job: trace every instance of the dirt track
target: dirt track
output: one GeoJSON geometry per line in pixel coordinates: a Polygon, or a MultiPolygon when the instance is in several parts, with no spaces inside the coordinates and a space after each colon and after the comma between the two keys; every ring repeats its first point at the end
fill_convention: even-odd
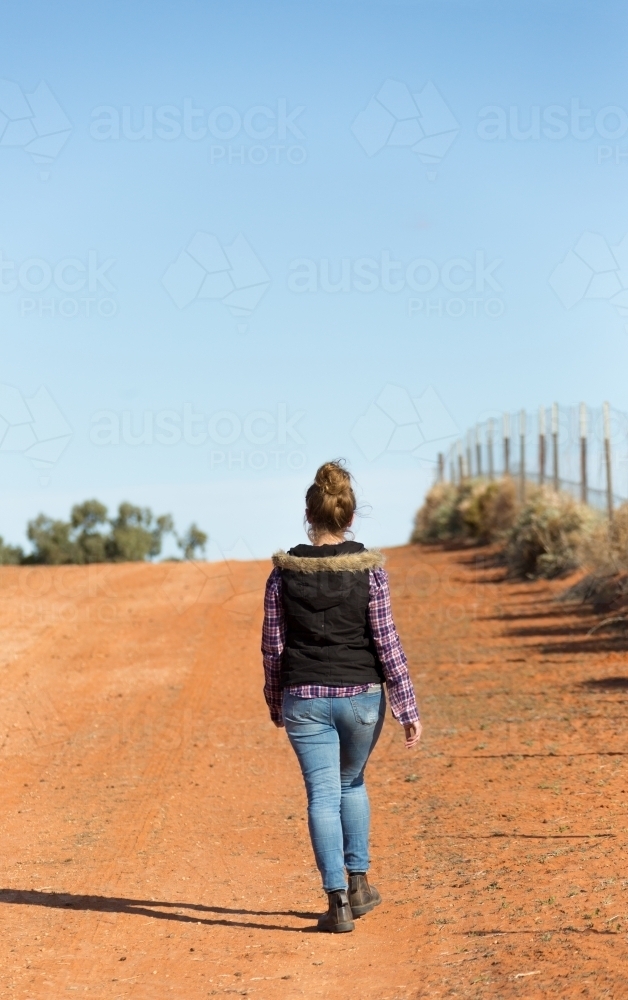
{"type": "Polygon", "coordinates": [[[309,845],[300,775],[284,734],[269,723],[262,697],[259,637],[266,563],[0,569],[3,795],[0,843],[3,869],[0,896],[0,997],[53,1000],[70,996],[195,999],[236,993],[266,1000],[319,997],[400,1000],[428,997],[627,997],[628,917],[624,764],[628,675],[622,641],[586,636],[592,622],[549,601],[565,583],[503,583],[500,570],[477,564],[478,554],[399,548],[388,553],[395,616],[410,659],[426,732],[419,752],[404,751],[401,728],[389,717],[370,767],[373,877],[385,901],[349,935],[327,936],[312,931],[323,901],[309,845]]]}

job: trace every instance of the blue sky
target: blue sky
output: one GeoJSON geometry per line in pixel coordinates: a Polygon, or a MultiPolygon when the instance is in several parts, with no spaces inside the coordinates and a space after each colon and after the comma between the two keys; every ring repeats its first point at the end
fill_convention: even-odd
{"type": "Polygon", "coordinates": [[[623,410],[628,312],[617,289],[628,283],[621,242],[628,231],[628,84],[625,71],[626,12],[619,3],[400,2],[47,4],[27,1],[5,5],[1,40],[0,139],[1,221],[0,321],[2,333],[0,480],[4,499],[0,535],[20,543],[26,521],[42,510],[61,517],[76,502],[95,495],[113,507],[123,498],[173,513],[181,530],[193,519],[211,535],[213,558],[234,549],[260,557],[301,540],[302,494],[320,460],[346,456],[370,511],[357,536],[369,544],[402,544],[433,471],[436,453],[486,415],[558,402],[610,403],[623,410]],[[494,140],[479,134],[487,120],[500,132],[494,140]]]}

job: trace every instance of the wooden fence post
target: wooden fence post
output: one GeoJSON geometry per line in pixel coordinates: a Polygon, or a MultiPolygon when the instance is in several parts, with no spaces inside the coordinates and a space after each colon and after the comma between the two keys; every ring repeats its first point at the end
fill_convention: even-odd
{"type": "Polygon", "coordinates": [[[559,471],[558,438],[559,417],[558,404],[554,403],[552,407],[551,430],[552,434],[553,454],[553,485],[556,492],[560,489],[559,471]]]}
{"type": "Polygon", "coordinates": [[[492,417],[488,420],[487,435],[488,469],[489,480],[494,480],[494,467],[493,444],[493,436],[494,422],[492,417]]]}
{"type": "Polygon", "coordinates": [[[580,447],[580,468],[581,490],[581,502],[586,504],[588,499],[587,464],[587,415],[586,404],[581,403],[579,409],[580,447]]]}
{"type": "Polygon", "coordinates": [[[546,439],[545,416],[545,409],[542,405],[539,410],[539,484],[544,486],[545,478],[546,452],[546,439]]]}
{"type": "Polygon", "coordinates": [[[520,497],[522,504],[525,500],[525,486],[526,482],[525,461],[525,446],[526,424],[526,414],[523,408],[520,412],[519,426],[520,442],[520,497]]]}
{"type": "MultiPolygon", "coordinates": [[[[475,475],[480,478],[483,474],[482,444],[480,426],[476,424],[475,429],[467,431],[466,440],[458,440],[447,455],[439,451],[437,461],[437,480],[440,484],[446,481],[446,464],[449,460],[450,478],[453,485],[456,481],[456,470],[459,484],[474,475],[474,451],[475,455],[475,475]]],[[[588,411],[585,403],[579,403],[580,501],[588,504],[588,411]]],[[[609,519],[613,518],[612,459],[609,405],[606,401],[603,405],[603,424],[604,458],[606,477],[606,505],[609,519]]],[[[548,434],[546,409],[542,405],[539,409],[538,428],[538,483],[543,486],[548,480],[548,434]]],[[[552,444],[552,483],[554,490],[560,491],[559,460],[559,408],[557,402],[551,405],[550,429],[552,444]]],[[[519,494],[521,501],[525,501],[527,481],[526,456],[526,413],[523,408],[519,413],[519,494]]],[[[503,476],[511,476],[511,429],[510,414],[504,412],[502,425],[503,449],[503,476]]],[[[488,479],[492,481],[495,475],[494,454],[494,443],[495,421],[489,417],[486,427],[487,470],[488,479]]]]}
{"type": "Polygon", "coordinates": [[[510,416],[508,413],[504,413],[503,418],[503,455],[504,475],[506,476],[510,475],[510,416]]]}
{"type": "Polygon", "coordinates": [[[444,478],[444,456],[442,452],[438,452],[438,482],[443,484],[444,478]]]}
{"type": "Polygon", "coordinates": [[[607,508],[609,520],[612,520],[613,516],[612,472],[611,459],[610,424],[610,412],[608,402],[604,402],[603,407],[604,448],[605,465],[606,469],[607,501],[607,508]]]}

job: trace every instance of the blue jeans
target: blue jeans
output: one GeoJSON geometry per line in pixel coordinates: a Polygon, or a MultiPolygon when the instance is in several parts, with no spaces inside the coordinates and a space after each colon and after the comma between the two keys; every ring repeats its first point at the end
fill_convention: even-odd
{"type": "Polygon", "coordinates": [[[379,737],[385,717],[386,701],[383,687],[378,686],[355,697],[307,698],[294,697],[287,689],[283,695],[283,716],[286,732],[300,764],[307,792],[309,829],[317,866],[321,874],[325,891],[330,892],[347,886],[345,871],[367,872],[369,865],[369,839],[370,809],[364,778],[366,763],[379,737]]]}

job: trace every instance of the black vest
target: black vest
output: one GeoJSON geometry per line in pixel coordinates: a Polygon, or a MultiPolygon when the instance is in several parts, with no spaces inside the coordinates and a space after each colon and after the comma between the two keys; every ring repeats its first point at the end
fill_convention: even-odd
{"type": "Polygon", "coordinates": [[[304,544],[273,556],[273,564],[281,570],[283,603],[286,625],[286,639],[282,660],[282,686],[313,684],[344,686],[384,682],[384,675],[368,623],[369,570],[383,565],[382,553],[365,550],[363,544],[349,541],[336,545],[313,546],[304,544]]]}

